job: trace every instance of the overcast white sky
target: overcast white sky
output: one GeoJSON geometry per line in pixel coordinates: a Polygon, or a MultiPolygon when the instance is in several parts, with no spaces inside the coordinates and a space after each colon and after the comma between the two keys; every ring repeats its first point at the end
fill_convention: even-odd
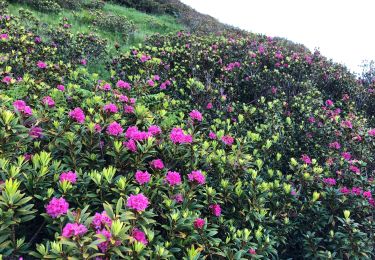
{"type": "Polygon", "coordinates": [[[212,16],[225,23],[253,32],[265,34],[271,36],[279,36],[303,44],[312,50],[316,47],[320,48],[321,53],[337,62],[345,63],[352,71],[361,72],[359,66],[363,60],[375,60],[375,0],[180,0],[198,11],[212,16]]]}

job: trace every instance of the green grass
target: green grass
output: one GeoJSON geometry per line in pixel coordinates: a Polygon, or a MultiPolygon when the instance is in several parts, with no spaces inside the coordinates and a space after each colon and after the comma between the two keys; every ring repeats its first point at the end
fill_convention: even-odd
{"type": "Polygon", "coordinates": [[[128,8],[121,6],[107,3],[102,12],[111,13],[121,16],[125,16],[135,24],[136,31],[125,41],[120,33],[103,30],[79,18],[79,17],[88,13],[88,11],[83,9],[78,11],[64,10],[58,14],[43,13],[32,9],[24,4],[10,4],[9,9],[10,13],[16,15],[21,8],[30,10],[34,15],[37,18],[41,21],[50,25],[57,25],[63,17],[68,18],[69,22],[72,26],[72,32],[82,32],[86,33],[94,31],[100,36],[108,40],[108,48],[110,52],[114,52],[114,44],[118,43],[121,47],[120,51],[126,51],[131,47],[143,43],[146,37],[156,33],[165,34],[185,29],[184,26],[178,23],[174,17],[165,15],[151,15],[140,12],[132,8],[128,8]]]}

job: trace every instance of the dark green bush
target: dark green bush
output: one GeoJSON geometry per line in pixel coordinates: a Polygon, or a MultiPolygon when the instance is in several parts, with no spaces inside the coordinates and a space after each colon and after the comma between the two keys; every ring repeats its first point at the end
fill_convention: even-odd
{"type": "Polygon", "coordinates": [[[132,33],[135,31],[135,27],[134,23],[126,18],[127,17],[117,15],[112,13],[108,13],[96,12],[95,15],[95,19],[93,22],[95,25],[101,28],[112,32],[116,32],[122,34],[123,37],[126,38],[132,33]]]}
{"type": "Polygon", "coordinates": [[[96,10],[100,10],[104,8],[105,2],[102,0],[91,0],[84,2],[83,5],[85,8],[90,9],[96,10]]]}
{"type": "Polygon", "coordinates": [[[36,10],[43,12],[52,13],[59,13],[62,9],[60,5],[54,0],[26,0],[26,3],[32,7],[36,10]]]}
{"type": "Polygon", "coordinates": [[[83,3],[83,0],[55,0],[62,8],[74,10],[78,10],[82,7],[83,3]]]}

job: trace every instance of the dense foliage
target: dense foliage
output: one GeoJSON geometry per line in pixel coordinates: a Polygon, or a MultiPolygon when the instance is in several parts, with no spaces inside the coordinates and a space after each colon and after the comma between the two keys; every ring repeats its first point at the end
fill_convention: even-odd
{"type": "Polygon", "coordinates": [[[86,66],[97,59],[94,54],[102,39],[92,46],[80,42],[80,35],[74,35],[64,23],[48,36],[40,37],[36,26],[22,27],[17,18],[4,14],[0,19],[0,252],[5,258],[68,259],[296,259],[311,258],[334,259],[369,259],[375,256],[374,191],[374,170],[375,132],[374,125],[369,125],[369,115],[361,112],[357,97],[364,87],[346,69],[324,58],[317,52],[311,53],[302,46],[258,35],[228,34],[204,37],[182,33],[165,37],[151,37],[146,45],[114,58],[108,65],[110,77],[89,73],[86,66]]]}

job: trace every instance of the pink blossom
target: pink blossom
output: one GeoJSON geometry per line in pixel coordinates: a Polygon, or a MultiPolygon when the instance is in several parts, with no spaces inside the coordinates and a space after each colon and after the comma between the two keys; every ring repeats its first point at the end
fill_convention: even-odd
{"type": "Polygon", "coordinates": [[[362,195],[366,198],[371,198],[372,196],[371,191],[364,191],[362,195]]]}
{"type": "Polygon", "coordinates": [[[221,208],[219,204],[213,204],[209,206],[209,207],[211,211],[214,216],[219,217],[221,214],[221,208]]]}
{"type": "Polygon", "coordinates": [[[182,203],[184,199],[182,194],[178,193],[180,194],[176,194],[172,197],[176,203],[182,203]]]}
{"type": "Polygon", "coordinates": [[[126,130],[125,135],[125,137],[131,139],[138,141],[140,141],[148,139],[150,136],[151,138],[151,133],[142,131],[139,131],[137,126],[131,126],[126,130]]]}
{"type": "Polygon", "coordinates": [[[2,82],[7,84],[8,85],[11,83],[12,79],[13,78],[9,76],[5,76],[2,80],[2,82]]]}
{"type": "Polygon", "coordinates": [[[66,214],[69,208],[69,205],[64,198],[56,198],[54,197],[48,204],[46,207],[46,210],[47,214],[54,218],[60,217],[62,215],[66,214]]]}
{"type": "Polygon", "coordinates": [[[102,130],[101,126],[99,124],[95,124],[94,129],[96,133],[100,133],[102,130]]]}
{"type": "Polygon", "coordinates": [[[55,105],[55,103],[53,99],[49,96],[45,96],[44,98],[43,96],[42,102],[43,104],[48,106],[49,107],[54,107],[55,105]]]}
{"type": "Polygon", "coordinates": [[[127,114],[133,114],[134,112],[134,107],[129,105],[125,105],[124,108],[124,112],[127,114]]]}
{"type": "Polygon", "coordinates": [[[110,104],[106,104],[103,108],[104,111],[108,113],[117,113],[118,111],[118,109],[116,105],[112,103],[108,103],[110,104]]]}
{"type": "Polygon", "coordinates": [[[229,146],[231,146],[233,144],[234,140],[234,138],[228,135],[224,136],[220,139],[225,143],[223,144],[225,144],[229,146]]]}
{"type": "Polygon", "coordinates": [[[147,79],[147,83],[150,87],[154,87],[155,86],[155,82],[153,80],[149,79],[148,81],[147,79]]]}
{"type": "Polygon", "coordinates": [[[362,189],[358,187],[353,187],[351,191],[352,194],[355,195],[361,195],[362,191],[362,189]]]}
{"type": "Polygon", "coordinates": [[[202,173],[201,171],[192,171],[188,176],[189,181],[194,182],[200,185],[206,184],[205,183],[205,177],[202,173]]]}
{"type": "Polygon", "coordinates": [[[194,140],[193,139],[191,135],[186,135],[181,128],[173,128],[170,134],[170,138],[173,143],[175,144],[179,143],[180,144],[190,143],[194,140]]]}
{"type": "Polygon", "coordinates": [[[150,127],[149,125],[148,132],[149,133],[153,136],[161,134],[161,132],[162,132],[160,127],[156,125],[151,125],[150,127]]]}
{"type": "Polygon", "coordinates": [[[143,171],[137,171],[135,174],[135,178],[137,182],[141,185],[142,185],[149,182],[151,177],[151,176],[147,171],[141,172],[143,171]]]}
{"type": "Polygon", "coordinates": [[[205,220],[201,218],[198,218],[194,220],[194,227],[197,229],[202,229],[204,226],[206,222],[205,220]]]}
{"type": "Polygon", "coordinates": [[[374,129],[370,129],[368,132],[369,135],[373,137],[375,137],[375,127],[374,129]]]}
{"type": "Polygon", "coordinates": [[[123,95],[119,95],[118,98],[121,102],[125,102],[125,103],[129,101],[129,98],[127,96],[123,95]]]}
{"type": "Polygon", "coordinates": [[[352,129],[353,126],[351,121],[349,120],[344,120],[346,121],[342,121],[341,124],[342,127],[352,129]]]}
{"type": "Polygon", "coordinates": [[[181,177],[179,172],[168,171],[168,172],[165,178],[169,185],[172,186],[178,185],[181,184],[182,180],[181,182],[181,177]]]}
{"type": "Polygon", "coordinates": [[[216,134],[214,132],[210,131],[209,136],[209,138],[213,140],[217,138],[216,134]]]}
{"type": "Polygon", "coordinates": [[[190,112],[189,115],[192,120],[196,120],[200,122],[201,122],[203,118],[201,113],[197,110],[194,110],[190,112]]]}
{"type": "Polygon", "coordinates": [[[145,233],[141,231],[137,228],[134,228],[132,231],[132,237],[137,241],[145,245],[149,244],[148,243],[148,241],[147,241],[145,233]]]}
{"type": "Polygon", "coordinates": [[[100,249],[102,253],[106,252],[108,250],[109,242],[112,236],[110,232],[108,230],[104,229],[102,230],[98,230],[97,229],[96,234],[104,236],[104,238],[107,240],[98,244],[98,248],[100,249]]]}
{"type": "Polygon", "coordinates": [[[327,99],[325,103],[326,105],[326,106],[330,107],[334,105],[334,102],[332,100],[328,99],[328,101],[327,99]]]}
{"type": "Polygon", "coordinates": [[[256,255],[256,250],[252,248],[249,249],[249,254],[254,255],[256,255]]]}
{"type": "Polygon", "coordinates": [[[77,122],[82,124],[83,122],[84,124],[85,119],[85,115],[82,109],[78,107],[74,109],[69,112],[69,114],[70,118],[71,118],[77,122]]]}
{"type": "Polygon", "coordinates": [[[118,136],[122,134],[123,133],[123,129],[120,124],[115,121],[111,123],[107,128],[107,133],[112,136],[118,136]]]}
{"type": "Polygon", "coordinates": [[[65,92],[65,86],[63,85],[59,85],[58,84],[57,89],[63,92],[64,90],[65,92]]]}
{"type": "Polygon", "coordinates": [[[206,109],[212,109],[213,108],[213,104],[210,102],[206,105],[206,109]]]}
{"type": "Polygon", "coordinates": [[[62,236],[68,238],[72,237],[73,236],[79,236],[83,235],[88,231],[86,227],[84,225],[77,223],[67,223],[63,229],[62,236]]]}
{"type": "Polygon", "coordinates": [[[345,160],[349,161],[351,158],[351,154],[348,152],[345,152],[341,153],[341,155],[345,160]]]}
{"type": "Polygon", "coordinates": [[[109,83],[105,83],[104,85],[100,87],[102,90],[107,91],[111,90],[111,85],[109,83]]]}
{"type": "Polygon", "coordinates": [[[116,85],[118,88],[129,90],[131,89],[131,87],[130,83],[123,81],[124,80],[119,80],[116,85]]]}
{"type": "Polygon", "coordinates": [[[9,38],[8,34],[4,33],[0,34],[0,40],[5,40],[9,39],[9,38]]]}
{"type": "Polygon", "coordinates": [[[332,178],[324,178],[323,181],[325,184],[332,186],[336,185],[336,180],[332,178]]]}
{"type": "Polygon", "coordinates": [[[346,194],[348,194],[352,191],[346,187],[342,187],[340,190],[341,193],[346,194]]]}
{"type": "Polygon", "coordinates": [[[101,212],[103,213],[95,213],[91,224],[93,225],[96,230],[103,229],[107,227],[111,227],[112,225],[112,219],[107,215],[106,211],[101,212]]]}
{"type": "Polygon", "coordinates": [[[29,136],[33,138],[34,139],[41,138],[43,135],[43,129],[40,127],[34,126],[30,128],[29,132],[29,136]]]}
{"type": "Polygon", "coordinates": [[[157,170],[162,170],[164,168],[164,164],[162,160],[160,159],[156,159],[152,161],[151,160],[150,165],[151,167],[157,170]]]}
{"type": "Polygon", "coordinates": [[[130,151],[134,153],[137,151],[137,146],[136,142],[132,139],[129,140],[125,142],[123,142],[123,145],[130,151]]]}
{"type": "Polygon", "coordinates": [[[131,194],[127,200],[127,207],[128,207],[137,211],[140,212],[144,211],[148,206],[150,203],[147,197],[146,198],[143,194],[139,194],[135,195],[131,194]]]}
{"type": "Polygon", "coordinates": [[[305,154],[303,154],[301,158],[302,161],[306,164],[311,164],[312,162],[311,158],[307,155],[305,154]]]}
{"type": "Polygon", "coordinates": [[[353,165],[350,165],[349,168],[351,171],[357,174],[360,174],[360,169],[357,167],[353,165]]]}
{"type": "Polygon", "coordinates": [[[46,63],[42,61],[38,61],[37,64],[38,68],[43,69],[47,68],[47,64],[46,63]]]}
{"type": "Polygon", "coordinates": [[[77,179],[77,173],[75,172],[69,171],[67,172],[62,172],[59,179],[60,179],[61,182],[66,181],[72,183],[76,183],[77,179]]]}
{"type": "Polygon", "coordinates": [[[32,111],[30,107],[26,105],[25,101],[21,100],[15,100],[17,101],[13,102],[13,107],[14,105],[15,110],[27,116],[31,116],[32,115],[32,111]]]}
{"type": "Polygon", "coordinates": [[[143,63],[151,59],[151,57],[147,55],[143,54],[142,55],[140,59],[142,63],[143,61],[143,63]]]}
{"type": "Polygon", "coordinates": [[[329,144],[329,148],[335,149],[339,150],[341,147],[340,142],[339,144],[336,140],[336,142],[333,142],[329,144]]]}

